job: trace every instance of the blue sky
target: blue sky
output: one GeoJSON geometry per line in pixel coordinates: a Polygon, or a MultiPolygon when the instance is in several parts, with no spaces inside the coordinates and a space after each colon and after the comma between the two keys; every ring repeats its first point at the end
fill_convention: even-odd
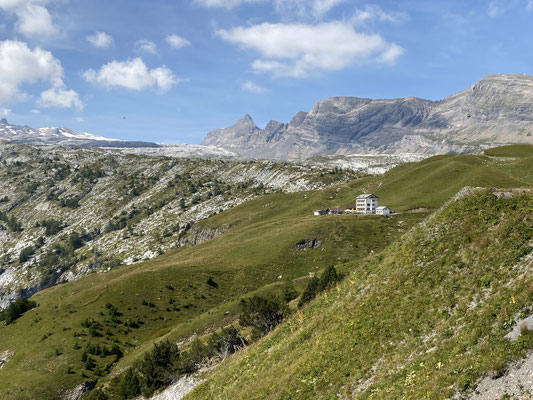
{"type": "Polygon", "coordinates": [[[0,0],[0,113],[13,123],[34,126],[63,126],[113,138],[174,143],[200,143],[208,130],[230,125],[247,112],[261,127],[271,119],[288,122],[298,110],[308,111],[316,101],[332,96],[387,98],[412,96],[439,99],[469,86],[490,72],[533,74],[533,0],[454,1],[434,0],[376,1],[313,0],[0,0]]]}

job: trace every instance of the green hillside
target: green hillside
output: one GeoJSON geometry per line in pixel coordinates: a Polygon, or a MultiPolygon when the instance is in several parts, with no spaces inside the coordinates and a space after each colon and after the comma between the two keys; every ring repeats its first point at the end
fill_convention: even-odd
{"type": "MultiPolygon", "coordinates": [[[[250,215],[249,219],[220,237],[194,247],[171,251],[151,261],[128,267],[121,267],[106,273],[92,274],[77,281],[53,287],[39,293],[31,298],[40,305],[12,324],[0,328],[0,353],[6,350],[14,351],[14,355],[0,371],[0,392],[4,398],[54,398],[58,387],[69,388],[87,379],[98,379],[112,371],[122,369],[151,347],[152,341],[165,337],[176,341],[184,339],[195,333],[202,333],[207,327],[222,326],[232,321],[238,313],[238,302],[244,294],[293,279],[324,268],[329,264],[346,262],[353,257],[364,258],[372,251],[378,252],[424,216],[420,214],[400,215],[393,218],[360,217],[316,218],[308,210],[298,217],[291,210],[292,206],[306,201],[305,194],[286,195],[274,194],[254,200],[231,211],[235,215],[250,215]],[[96,358],[98,370],[85,370],[82,356],[87,344],[111,347],[116,343],[125,355],[117,362],[115,354],[96,358]],[[319,249],[297,250],[293,248],[299,241],[316,238],[325,243],[319,249]],[[210,276],[219,285],[216,289],[206,283],[210,276]],[[119,310],[119,315],[114,319],[108,304],[119,310]],[[96,334],[91,333],[89,324],[97,326],[96,334]]],[[[226,217],[222,212],[219,219],[223,221],[226,217]]]]}
{"type": "Polygon", "coordinates": [[[436,399],[451,398],[456,392],[468,392],[483,373],[502,370],[508,361],[518,358],[533,346],[533,335],[522,334],[516,342],[511,343],[504,337],[518,320],[530,314],[533,303],[533,275],[525,256],[531,253],[533,233],[533,193],[516,194],[511,198],[483,190],[466,196],[448,206],[422,226],[417,227],[390,246],[381,254],[364,263],[358,262],[349,263],[352,273],[341,285],[323,295],[285,322],[260,342],[238,353],[215,370],[212,376],[186,399],[336,399],[340,398],[417,399],[436,399]]]}
{"type": "Polygon", "coordinates": [[[483,153],[488,156],[497,157],[524,158],[529,157],[533,157],[533,145],[520,145],[509,145],[485,150],[483,153]]]}
{"type": "MultiPolygon", "coordinates": [[[[370,271],[379,264],[366,262],[387,247],[465,186],[518,187],[532,185],[527,174],[513,174],[516,160],[494,161],[488,156],[440,156],[398,167],[381,176],[363,178],[323,190],[289,194],[276,193],[262,196],[196,224],[190,235],[217,230],[225,233],[199,245],[169,251],[153,260],[87,276],[77,281],[52,287],[33,296],[38,305],[11,324],[0,326],[0,355],[7,354],[7,361],[0,370],[0,398],[5,399],[55,399],[61,390],[70,389],[84,381],[98,381],[99,387],[107,383],[112,375],[123,371],[161,339],[181,341],[196,333],[200,335],[237,320],[240,297],[258,292],[277,291],[289,278],[300,291],[305,285],[308,274],[332,265],[345,272],[361,271],[361,279],[371,279],[370,271]],[[355,196],[363,192],[375,192],[383,203],[403,213],[386,218],[377,216],[312,216],[312,209],[353,205],[355,196]],[[88,345],[110,350],[94,357],[95,366],[88,368],[82,356],[88,345]],[[318,239],[322,246],[304,250],[295,247],[300,241],[318,239]],[[115,344],[123,355],[111,351],[115,344]],[[421,212],[404,212],[420,208],[428,209],[421,212]],[[218,286],[208,285],[210,276],[218,286]]],[[[282,339],[275,333],[260,344],[282,339]]],[[[303,313],[308,313],[319,305],[310,305],[303,313]]],[[[298,339],[289,346],[297,350],[298,339]]],[[[328,354],[320,355],[326,363],[328,354]]]]}

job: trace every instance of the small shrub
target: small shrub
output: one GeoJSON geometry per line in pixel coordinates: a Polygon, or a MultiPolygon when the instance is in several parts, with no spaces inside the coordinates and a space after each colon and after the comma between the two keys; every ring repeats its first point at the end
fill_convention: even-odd
{"type": "Polygon", "coordinates": [[[298,297],[299,293],[296,290],[292,284],[293,283],[288,282],[283,288],[282,292],[282,296],[286,303],[288,303],[298,297]]]}
{"type": "Polygon", "coordinates": [[[323,273],[320,280],[318,287],[318,291],[321,292],[335,285],[335,284],[343,279],[343,274],[339,274],[333,266],[329,266],[323,273]]]}
{"type": "Polygon", "coordinates": [[[89,356],[87,356],[84,366],[86,370],[91,371],[96,367],[96,364],[93,358],[89,356]]]}
{"type": "Polygon", "coordinates": [[[333,286],[344,278],[344,275],[341,273],[337,273],[336,269],[332,266],[329,266],[323,273],[320,279],[313,277],[302,294],[297,307],[301,307],[309,302],[315,298],[317,294],[324,291],[333,286]]]}
{"type": "Polygon", "coordinates": [[[48,236],[54,235],[60,232],[63,228],[63,224],[61,221],[54,219],[45,219],[40,222],[40,225],[45,228],[45,235],[48,236]]]}
{"type": "Polygon", "coordinates": [[[120,380],[118,387],[118,391],[120,398],[125,399],[133,398],[139,396],[141,393],[141,389],[139,379],[136,373],[133,368],[129,368],[120,380]]]}
{"type": "Polygon", "coordinates": [[[37,306],[36,302],[29,300],[25,298],[23,299],[18,299],[14,302],[9,305],[4,311],[0,312],[0,321],[6,321],[6,324],[11,324],[17,319],[24,313],[29,310],[37,306]]]}
{"type": "Polygon", "coordinates": [[[223,359],[239,350],[240,349],[248,345],[248,342],[241,336],[239,331],[232,326],[223,329],[221,333],[213,333],[210,338],[208,346],[211,351],[211,355],[216,355],[223,359]]]}
{"type": "Polygon", "coordinates": [[[8,227],[12,232],[20,232],[24,229],[22,229],[22,225],[17,221],[15,217],[11,216],[7,221],[8,227]]]}
{"type": "Polygon", "coordinates": [[[155,344],[153,349],[143,357],[138,368],[140,374],[141,392],[146,397],[150,396],[158,389],[169,384],[172,379],[172,371],[178,362],[180,354],[177,344],[171,344],[168,340],[155,344]]]}
{"type": "Polygon", "coordinates": [[[309,302],[315,298],[318,292],[318,288],[320,283],[319,279],[315,276],[309,282],[301,296],[297,307],[301,307],[309,302]]]}
{"type": "Polygon", "coordinates": [[[95,389],[85,394],[86,395],[82,398],[85,400],[107,400],[110,398],[100,389],[95,389]]]}
{"type": "Polygon", "coordinates": [[[19,261],[20,263],[24,263],[29,260],[31,256],[33,256],[35,251],[34,250],[33,246],[28,246],[21,251],[19,255],[19,261]]]}
{"type": "Polygon", "coordinates": [[[283,302],[273,297],[265,297],[256,295],[247,299],[242,299],[240,304],[241,306],[241,312],[239,316],[239,323],[243,326],[248,326],[252,327],[254,338],[262,337],[269,332],[282,321],[289,311],[287,305],[283,302]]]}

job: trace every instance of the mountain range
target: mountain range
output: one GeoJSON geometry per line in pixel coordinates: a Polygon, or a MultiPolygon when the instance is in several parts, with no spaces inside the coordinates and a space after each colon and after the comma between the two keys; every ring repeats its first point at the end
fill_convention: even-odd
{"type": "MultiPolygon", "coordinates": [[[[309,112],[300,111],[287,123],[272,120],[261,130],[247,113],[232,126],[208,132],[200,146],[196,146],[192,149],[180,144],[164,149],[163,153],[191,153],[198,156],[217,156],[268,159],[299,159],[320,156],[340,156],[358,154],[394,154],[413,153],[429,155],[450,153],[457,154],[473,154],[490,147],[508,144],[533,144],[533,76],[522,74],[493,74],[485,77],[467,89],[437,101],[412,97],[392,99],[374,99],[351,97],[333,97],[317,102],[309,112]]],[[[151,142],[118,140],[83,132],[79,133],[67,128],[33,128],[26,126],[11,125],[5,118],[0,121],[0,139],[22,143],[96,148],[103,147],[146,149],[148,153],[165,146],[151,142]]]]}
{"type": "Polygon", "coordinates": [[[235,124],[226,128],[213,130],[207,134],[202,144],[221,147],[245,157],[286,159],[328,155],[341,155],[359,153],[422,153],[426,154],[459,153],[472,153],[495,145],[515,143],[533,143],[533,76],[522,74],[493,74],[487,76],[468,88],[437,102],[414,97],[377,100],[353,97],[333,97],[317,102],[309,112],[298,112],[288,124],[272,120],[261,130],[247,114],[235,124]]]}
{"type": "Polygon", "coordinates": [[[119,140],[108,138],[84,132],[79,133],[67,128],[48,127],[42,128],[34,128],[27,126],[14,125],[9,123],[6,118],[0,119],[0,139],[6,140],[12,142],[45,145],[58,145],[78,147],[117,147],[121,148],[144,147],[158,147],[157,144],[151,142],[119,140]]]}

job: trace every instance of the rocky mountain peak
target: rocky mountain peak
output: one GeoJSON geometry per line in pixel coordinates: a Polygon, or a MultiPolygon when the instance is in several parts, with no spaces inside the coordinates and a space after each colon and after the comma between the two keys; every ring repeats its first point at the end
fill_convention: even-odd
{"type": "Polygon", "coordinates": [[[246,157],[263,158],[279,158],[304,157],[358,153],[388,152],[393,153],[402,152],[432,154],[477,152],[489,146],[516,143],[533,143],[533,76],[522,74],[491,74],[464,90],[438,101],[434,101],[413,97],[390,99],[373,99],[353,97],[332,97],[317,102],[308,113],[300,112],[295,115],[289,124],[270,122],[265,129],[258,129],[247,114],[233,126],[210,132],[203,143],[228,149],[246,157]]]}
{"type": "Polygon", "coordinates": [[[0,124],[7,125],[9,124],[6,118],[2,118],[0,121],[0,124]]]}
{"type": "Polygon", "coordinates": [[[244,124],[255,124],[253,120],[249,114],[245,114],[244,116],[239,119],[237,123],[244,124]]]}

